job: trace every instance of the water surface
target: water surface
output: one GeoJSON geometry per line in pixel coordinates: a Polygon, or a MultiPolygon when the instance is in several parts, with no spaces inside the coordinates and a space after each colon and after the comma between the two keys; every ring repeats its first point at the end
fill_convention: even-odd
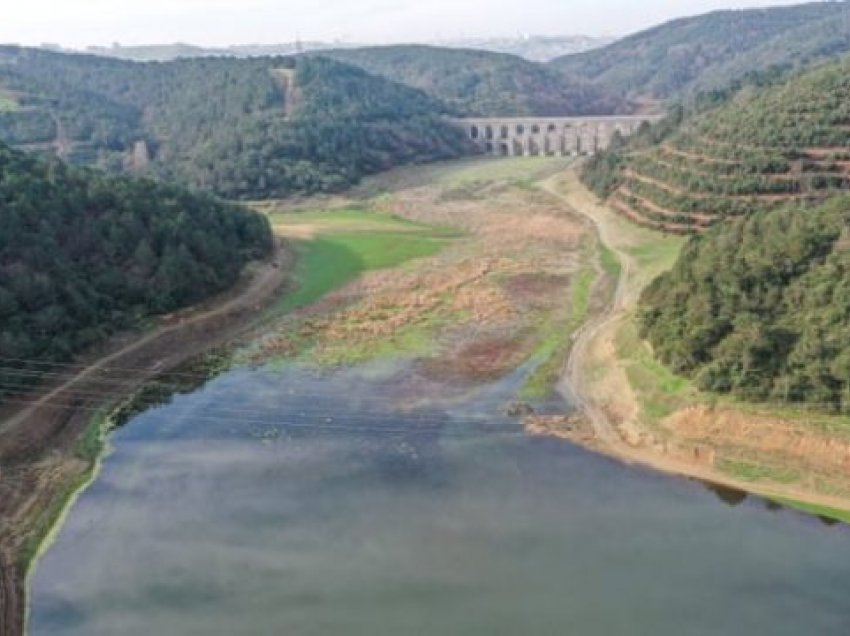
{"type": "Polygon", "coordinates": [[[412,372],[398,367],[356,369],[320,375],[296,368],[233,371],[167,406],[140,414],[115,434],[101,475],[74,507],[57,541],[38,566],[33,579],[31,634],[76,636],[266,634],[307,635],[637,635],[742,634],[755,635],[850,635],[850,532],[789,511],[770,511],[761,501],[724,497],[733,507],[700,484],[625,467],[557,440],[528,439],[515,422],[498,414],[521,377],[434,402],[412,372]]]}

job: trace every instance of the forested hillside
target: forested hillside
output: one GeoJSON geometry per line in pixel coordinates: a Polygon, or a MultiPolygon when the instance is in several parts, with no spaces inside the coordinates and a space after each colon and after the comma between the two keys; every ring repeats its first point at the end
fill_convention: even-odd
{"type": "Polygon", "coordinates": [[[60,361],[99,341],[117,329],[135,325],[144,316],[171,311],[200,300],[233,284],[247,261],[266,255],[271,247],[271,231],[265,218],[236,206],[170,186],[67,166],[55,159],[40,160],[0,144],[0,357],[4,359],[0,376],[0,397],[33,378],[28,361],[60,361]]]}
{"type": "Polygon", "coordinates": [[[263,58],[241,59],[207,58],[145,64],[85,55],[68,55],[39,50],[0,46],[0,95],[7,107],[0,109],[0,139],[26,149],[57,154],[71,162],[114,170],[131,169],[207,189],[224,196],[260,198],[294,193],[334,190],[354,183],[363,175],[403,163],[453,157],[467,150],[464,140],[441,118],[447,107],[419,91],[329,60],[304,58],[296,66],[293,58],[263,58]]]}
{"type": "Polygon", "coordinates": [[[527,60],[512,55],[476,50],[405,45],[329,51],[320,53],[343,62],[359,66],[371,73],[418,88],[446,104],[456,113],[462,115],[518,116],[527,115],[554,116],[622,113],[629,109],[626,101],[582,78],[572,77],[527,60]]]}
{"type": "Polygon", "coordinates": [[[672,271],[655,280],[642,297],[641,321],[643,331],[653,345],[657,355],[675,370],[695,379],[700,388],[720,392],[731,392],[745,399],[816,403],[846,412],[850,411],[850,214],[850,197],[843,196],[811,209],[792,204],[775,211],[763,211],[716,228],[687,246],[672,271]]]}
{"type": "Polygon", "coordinates": [[[587,163],[583,179],[623,214],[642,225],[671,232],[698,232],[682,252],[672,270],[653,282],[640,299],[639,319],[643,333],[653,345],[656,355],[676,372],[692,378],[700,388],[757,401],[806,402],[850,412],[850,222],[850,58],[784,79],[760,76],[738,90],[703,96],[703,112],[687,117],[677,108],[664,123],[643,130],[633,139],[587,163]]]}
{"type": "Polygon", "coordinates": [[[668,126],[666,130],[646,131],[624,147],[602,154],[589,163],[584,175],[585,181],[603,196],[611,196],[611,204],[637,223],[674,232],[699,231],[722,220],[784,205],[789,202],[815,203],[850,186],[850,58],[822,66],[765,88],[745,87],[723,106],[684,120],[680,126],[668,126]]]}
{"type": "Polygon", "coordinates": [[[818,62],[834,58],[850,50],[850,5],[843,2],[819,2],[786,7],[715,12],[699,16],[675,20],[620,40],[604,48],[559,58],[551,63],[553,67],[574,76],[585,78],[607,91],[664,98],[690,91],[718,88],[748,73],[764,71],[772,68],[793,69],[804,68],[818,62]]]}

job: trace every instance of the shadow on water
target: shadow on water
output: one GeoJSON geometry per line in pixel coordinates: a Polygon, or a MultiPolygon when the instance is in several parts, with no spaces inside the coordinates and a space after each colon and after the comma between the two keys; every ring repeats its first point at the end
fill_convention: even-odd
{"type": "Polygon", "coordinates": [[[111,413],[111,424],[114,429],[120,428],[137,416],[151,409],[170,405],[176,396],[191,394],[201,389],[210,381],[232,369],[232,350],[225,348],[204,353],[187,360],[180,365],[149,380],[132,396],[117,406],[111,413]]]}
{"type": "Polygon", "coordinates": [[[791,510],[801,515],[818,519],[821,523],[828,527],[844,526],[845,524],[840,520],[823,515],[813,514],[791,508],[773,500],[753,495],[738,489],[716,483],[700,481],[706,489],[715,494],[719,500],[731,507],[737,507],[751,500],[762,502],[765,508],[769,511],[776,513],[783,512],[787,510],[791,510]]]}

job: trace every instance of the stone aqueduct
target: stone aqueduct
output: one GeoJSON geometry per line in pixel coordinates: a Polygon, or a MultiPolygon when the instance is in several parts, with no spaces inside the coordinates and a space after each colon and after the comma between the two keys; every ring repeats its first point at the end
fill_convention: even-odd
{"type": "Polygon", "coordinates": [[[657,121],[660,117],[656,116],[601,116],[597,117],[533,117],[511,118],[468,118],[452,120],[484,153],[499,156],[533,156],[537,155],[560,156],[590,155],[607,148],[616,131],[623,136],[631,135],[643,122],[657,121]]]}

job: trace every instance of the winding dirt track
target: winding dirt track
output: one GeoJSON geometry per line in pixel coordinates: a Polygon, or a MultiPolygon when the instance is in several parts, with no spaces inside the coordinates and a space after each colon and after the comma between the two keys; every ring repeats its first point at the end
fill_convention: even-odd
{"type": "Polygon", "coordinates": [[[73,452],[80,437],[90,422],[93,410],[125,397],[150,378],[175,367],[185,360],[242,335],[286,282],[290,256],[284,245],[279,245],[274,257],[225,294],[196,308],[181,312],[166,323],[128,344],[113,344],[112,350],[91,361],[79,371],[59,379],[36,396],[27,398],[24,405],[13,412],[6,411],[0,425],[0,636],[23,636],[26,616],[26,556],[40,533],[38,526],[54,521],[45,517],[67,493],[69,486],[86,474],[89,466],[73,452]]]}
{"type": "Polygon", "coordinates": [[[559,388],[571,396],[573,403],[588,417],[597,439],[610,448],[616,448],[622,443],[621,439],[604,410],[586,397],[585,382],[583,371],[586,367],[587,354],[590,344],[605,327],[623,314],[628,287],[634,267],[633,261],[629,255],[615,248],[607,233],[608,229],[595,215],[591,214],[582,206],[573,206],[572,201],[558,190],[556,185],[561,175],[556,175],[538,184],[544,191],[560,200],[572,210],[588,219],[592,222],[601,241],[617,255],[621,265],[621,273],[612,299],[608,307],[597,319],[587,322],[576,332],[568,361],[559,388]]]}

